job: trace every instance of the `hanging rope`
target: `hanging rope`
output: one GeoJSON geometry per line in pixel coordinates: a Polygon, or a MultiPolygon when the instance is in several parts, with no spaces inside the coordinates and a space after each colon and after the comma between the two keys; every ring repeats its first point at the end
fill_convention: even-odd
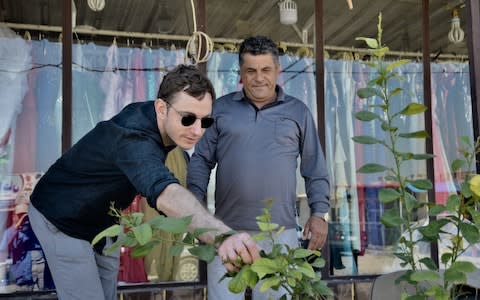
{"type": "Polygon", "coordinates": [[[200,63],[207,62],[210,58],[213,52],[214,48],[214,44],[210,37],[205,33],[197,30],[196,17],[196,12],[194,4],[194,0],[191,0],[192,11],[193,19],[193,26],[194,26],[192,35],[189,39],[186,46],[186,55],[185,60],[187,61],[189,57],[194,65],[200,63]]]}
{"type": "Polygon", "coordinates": [[[350,10],[354,9],[353,8],[353,5],[352,0],[347,0],[347,3],[350,10]]]}

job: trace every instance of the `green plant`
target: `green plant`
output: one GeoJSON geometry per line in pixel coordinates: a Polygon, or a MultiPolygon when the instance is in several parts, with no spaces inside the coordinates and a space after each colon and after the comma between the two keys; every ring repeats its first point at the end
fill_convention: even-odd
{"type": "Polygon", "coordinates": [[[328,287],[325,281],[322,281],[319,273],[314,271],[314,268],[320,268],[324,267],[325,263],[324,259],[320,257],[320,251],[301,248],[291,248],[286,245],[275,243],[275,237],[282,233],[285,229],[277,224],[272,223],[270,209],[274,200],[266,200],[266,207],[261,215],[256,217],[259,228],[261,232],[253,238],[257,240],[269,240],[272,245],[272,250],[268,253],[262,250],[261,257],[251,265],[243,265],[241,269],[238,273],[232,274],[227,273],[224,277],[232,277],[229,286],[230,291],[237,293],[243,292],[248,287],[253,288],[260,282],[260,291],[265,291],[271,288],[275,290],[282,288],[287,292],[279,299],[287,299],[288,294],[293,300],[306,299],[323,299],[327,296],[333,296],[332,292],[328,287]]]}
{"type": "MultiPolygon", "coordinates": [[[[201,228],[197,229],[193,232],[188,232],[188,225],[191,223],[192,217],[175,218],[167,217],[162,215],[145,222],[143,218],[144,214],[140,212],[130,213],[126,213],[115,208],[112,202],[110,209],[110,214],[116,217],[120,221],[99,233],[93,240],[91,245],[94,245],[102,239],[106,237],[115,237],[116,241],[106,250],[107,254],[112,252],[123,246],[133,249],[131,253],[132,257],[142,257],[146,255],[159,243],[166,242],[160,233],[161,231],[183,235],[183,239],[168,240],[174,244],[169,251],[169,255],[175,256],[181,254],[186,246],[190,253],[207,262],[211,262],[216,254],[214,245],[198,243],[198,237],[204,233],[215,230],[208,228],[201,228]]],[[[224,236],[219,234],[216,239],[216,244],[224,236]]]]}
{"type": "Polygon", "coordinates": [[[479,199],[471,190],[472,169],[475,157],[479,153],[480,145],[478,139],[474,146],[466,137],[461,139],[465,147],[461,149],[462,158],[452,162],[452,171],[457,172],[465,166],[467,175],[464,181],[460,184],[461,188],[457,194],[450,195],[445,206],[431,203],[422,203],[408,190],[407,185],[411,185],[418,189],[429,190],[433,185],[429,179],[410,179],[402,174],[402,165],[409,160],[422,161],[433,158],[433,154],[404,152],[399,145],[400,139],[425,139],[429,137],[425,130],[410,132],[401,132],[399,120],[427,112],[427,107],[421,103],[411,103],[397,111],[393,111],[394,103],[398,95],[405,92],[401,87],[393,85],[403,78],[397,71],[400,66],[407,64],[409,60],[401,60],[391,63],[386,62],[384,58],[389,49],[382,44],[381,14],[379,14],[377,38],[358,37],[371,49],[373,59],[366,63],[374,72],[374,76],[365,87],[358,90],[357,95],[369,104],[369,110],[357,112],[355,118],[364,122],[380,122],[380,126],[386,136],[385,140],[366,135],[352,137],[355,142],[365,145],[380,145],[394,158],[391,165],[372,163],[365,164],[357,170],[361,173],[386,173],[384,179],[393,186],[379,191],[379,201],[384,204],[391,204],[393,208],[385,210],[380,220],[386,227],[403,228],[406,232],[399,238],[397,250],[394,255],[402,261],[401,266],[408,270],[396,282],[406,282],[415,288],[415,295],[402,294],[402,299],[426,299],[430,297],[437,299],[453,299],[460,294],[459,286],[466,283],[467,273],[477,270],[473,263],[459,260],[459,256],[466,251],[469,245],[480,242],[479,226],[480,216],[477,210],[479,199]],[[439,257],[441,266],[437,266],[431,257],[418,257],[416,250],[421,242],[437,242],[446,235],[450,241],[447,251],[439,257]],[[429,216],[433,217],[426,226],[415,222],[415,211],[427,207],[429,216]],[[453,234],[444,230],[447,226],[454,227],[453,234]],[[419,232],[421,238],[416,238],[419,232]]]}
{"type": "MultiPolygon", "coordinates": [[[[291,299],[322,299],[333,294],[321,277],[313,268],[322,268],[325,264],[324,259],[320,257],[320,251],[300,248],[290,248],[286,245],[275,243],[275,237],[285,229],[271,222],[270,210],[273,200],[266,200],[266,207],[261,215],[256,218],[261,232],[254,237],[255,241],[269,239],[273,246],[270,252],[261,251],[261,257],[252,264],[242,264],[240,270],[234,273],[226,273],[223,278],[231,278],[229,285],[229,290],[234,293],[244,292],[248,287],[253,288],[259,283],[261,292],[270,289],[277,290],[282,287],[287,293],[280,299],[287,299],[287,295],[291,295],[291,299]]],[[[216,254],[215,246],[198,243],[198,237],[204,233],[213,230],[208,228],[197,229],[192,233],[186,232],[191,221],[191,217],[175,218],[160,216],[144,223],[142,213],[125,213],[118,210],[111,205],[110,212],[119,219],[119,224],[115,224],[98,234],[92,242],[92,246],[105,237],[116,237],[116,242],[105,251],[112,252],[122,246],[131,247],[133,257],[141,257],[146,255],[159,243],[163,241],[159,234],[159,230],[184,235],[183,240],[175,240],[169,252],[170,255],[179,255],[186,246],[191,254],[207,262],[211,262],[216,254]]],[[[218,235],[214,244],[220,243],[226,235],[218,235]]]]}

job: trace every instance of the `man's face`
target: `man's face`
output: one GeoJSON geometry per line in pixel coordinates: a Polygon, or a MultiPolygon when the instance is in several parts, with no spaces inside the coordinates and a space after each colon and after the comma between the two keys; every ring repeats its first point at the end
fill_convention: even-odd
{"type": "Polygon", "coordinates": [[[246,95],[253,103],[259,107],[271,102],[275,99],[276,94],[275,91],[276,82],[279,71],[279,66],[275,61],[271,54],[254,55],[246,53],[247,54],[243,54],[243,63],[240,67],[240,75],[246,95]]]}
{"type": "MultiPolygon", "coordinates": [[[[168,105],[162,101],[158,105],[163,105],[163,111],[162,118],[164,119],[159,122],[159,129],[162,135],[162,140],[166,146],[172,145],[176,145],[184,149],[191,149],[199,140],[203,135],[206,129],[202,127],[202,123],[209,123],[209,119],[212,109],[212,98],[209,93],[205,94],[203,98],[199,100],[183,92],[178,92],[168,105]],[[189,125],[188,124],[194,119],[193,124],[189,125]],[[163,132],[161,127],[163,127],[163,132]]],[[[157,109],[157,119],[158,117],[158,107],[157,109]]]]}

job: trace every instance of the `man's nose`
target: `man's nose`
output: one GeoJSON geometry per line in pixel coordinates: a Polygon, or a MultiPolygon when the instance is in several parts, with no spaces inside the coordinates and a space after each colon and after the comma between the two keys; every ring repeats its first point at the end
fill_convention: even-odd
{"type": "Polygon", "coordinates": [[[204,128],[201,127],[201,120],[199,119],[197,119],[193,125],[192,123],[191,130],[196,136],[201,136],[203,133],[204,132],[204,128]]]}

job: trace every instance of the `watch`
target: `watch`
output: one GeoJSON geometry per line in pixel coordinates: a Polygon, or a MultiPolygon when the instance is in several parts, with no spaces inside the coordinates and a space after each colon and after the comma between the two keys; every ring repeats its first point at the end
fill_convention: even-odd
{"type": "Polygon", "coordinates": [[[326,222],[328,223],[329,221],[329,214],[328,212],[324,213],[316,212],[318,213],[313,213],[312,216],[316,216],[321,218],[326,222]]]}

